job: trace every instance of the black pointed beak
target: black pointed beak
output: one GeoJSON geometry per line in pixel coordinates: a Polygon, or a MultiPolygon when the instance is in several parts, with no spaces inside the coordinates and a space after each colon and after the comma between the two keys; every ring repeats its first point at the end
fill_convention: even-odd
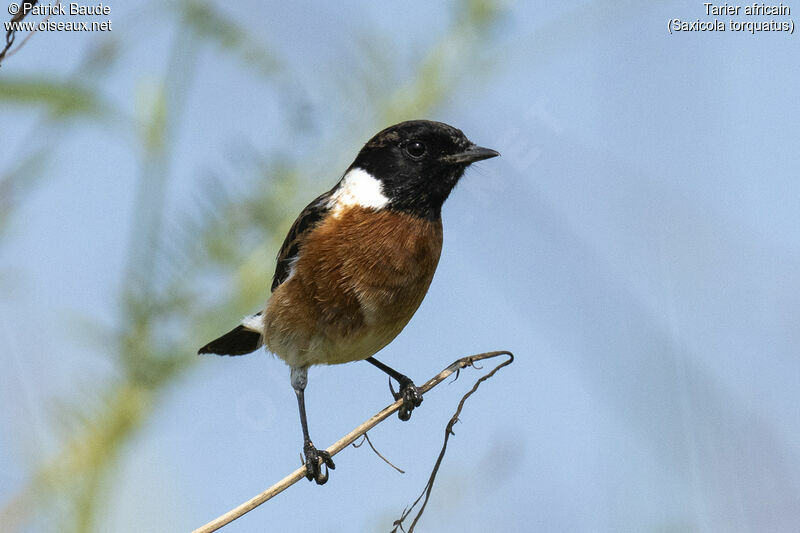
{"type": "Polygon", "coordinates": [[[459,164],[470,164],[479,161],[499,156],[500,153],[491,149],[478,146],[473,144],[466,150],[462,152],[448,156],[445,158],[447,162],[459,164]]]}

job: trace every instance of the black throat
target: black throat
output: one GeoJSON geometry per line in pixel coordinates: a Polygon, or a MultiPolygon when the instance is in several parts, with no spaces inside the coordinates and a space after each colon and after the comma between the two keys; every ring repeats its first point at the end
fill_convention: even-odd
{"type": "Polygon", "coordinates": [[[372,163],[368,160],[362,160],[352,165],[350,169],[359,168],[367,172],[381,182],[383,193],[389,200],[387,208],[412,215],[426,220],[435,221],[441,218],[442,207],[444,203],[464,172],[465,168],[460,166],[443,165],[428,172],[418,173],[405,169],[384,165],[380,162],[372,163]]]}

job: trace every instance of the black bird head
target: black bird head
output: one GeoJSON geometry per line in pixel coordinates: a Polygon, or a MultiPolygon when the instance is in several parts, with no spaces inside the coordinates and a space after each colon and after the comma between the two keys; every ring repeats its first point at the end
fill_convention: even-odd
{"type": "Polygon", "coordinates": [[[467,166],[474,162],[500,155],[497,151],[475,145],[460,130],[443,123],[425,120],[414,120],[400,123],[382,130],[366,143],[348,170],[362,169],[381,182],[383,194],[389,199],[388,207],[429,219],[440,219],[442,205],[463,174],[467,166]]]}

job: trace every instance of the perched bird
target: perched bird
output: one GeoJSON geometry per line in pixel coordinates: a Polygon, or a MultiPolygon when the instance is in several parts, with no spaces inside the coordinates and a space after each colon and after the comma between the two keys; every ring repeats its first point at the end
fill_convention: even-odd
{"type": "Polygon", "coordinates": [[[500,155],[496,151],[474,145],[460,130],[440,122],[413,120],[388,127],[369,140],[335,186],[311,202],[292,225],[279,252],[269,298],[263,311],[245,318],[237,327],[198,350],[200,354],[239,355],[250,353],[264,346],[291,366],[291,382],[297,397],[304,441],[306,477],[322,485],[328,480],[328,469],[336,468],[328,452],[316,448],[309,437],[304,398],[309,366],[366,360],[399,382],[399,392],[392,395],[404,401],[398,416],[406,421],[423,399],[411,379],[371,357],[394,339],[407,324],[423,300],[434,275],[442,247],[441,208],[469,164],[500,155]]]}

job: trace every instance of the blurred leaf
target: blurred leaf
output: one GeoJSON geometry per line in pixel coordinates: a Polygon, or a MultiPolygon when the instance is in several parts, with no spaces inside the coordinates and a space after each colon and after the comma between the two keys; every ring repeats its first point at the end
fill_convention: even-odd
{"type": "Polygon", "coordinates": [[[98,119],[105,118],[109,113],[110,109],[98,92],[75,82],[60,82],[45,78],[5,78],[0,78],[0,105],[15,106],[26,108],[33,106],[39,106],[48,110],[52,119],[62,119],[72,117],[77,117],[98,119]]]}
{"type": "Polygon", "coordinates": [[[94,78],[98,75],[105,73],[114,65],[119,56],[120,50],[120,43],[109,36],[95,43],[88,51],[86,55],[82,60],[78,70],[81,79],[94,78]]]}
{"type": "Polygon", "coordinates": [[[0,175],[0,236],[8,226],[8,220],[21,197],[35,185],[44,169],[52,158],[53,151],[46,148],[41,148],[34,151],[16,163],[14,167],[6,173],[0,175]]]}
{"type": "Polygon", "coordinates": [[[479,33],[488,29],[497,23],[502,11],[504,2],[496,0],[466,0],[462,2],[464,9],[456,11],[456,27],[465,26],[471,27],[474,31],[479,33]]]}
{"type": "Polygon", "coordinates": [[[142,143],[147,153],[158,153],[164,148],[167,123],[167,102],[164,86],[160,84],[141,85],[137,88],[136,99],[137,116],[141,117],[139,122],[139,126],[142,143]]]}
{"type": "Polygon", "coordinates": [[[207,1],[199,0],[183,0],[179,6],[184,24],[200,38],[216,44],[225,51],[235,54],[247,66],[252,68],[262,75],[269,76],[275,73],[279,67],[277,59],[269,52],[240,25],[222,13],[207,1]]]}

